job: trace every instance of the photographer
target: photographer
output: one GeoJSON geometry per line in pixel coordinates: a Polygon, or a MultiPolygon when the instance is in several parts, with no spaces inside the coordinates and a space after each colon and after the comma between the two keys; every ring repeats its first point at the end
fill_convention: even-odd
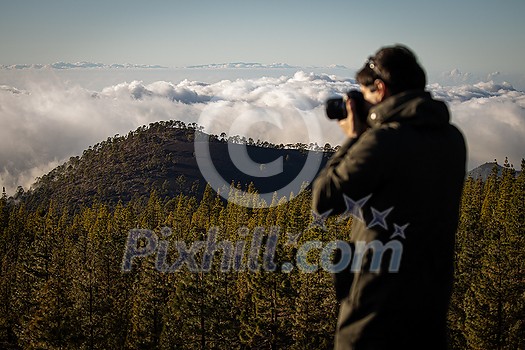
{"type": "Polygon", "coordinates": [[[447,349],[446,316],[453,283],[453,264],[455,233],[458,224],[459,206],[465,172],[466,149],[463,136],[450,122],[448,108],[444,103],[433,99],[425,89],[426,75],[414,54],[402,45],[381,48],[356,75],[365,101],[360,102],[349,96],[346,101],[347,116],[338,122],[349,138],[332,158],[313,184],[313,209],[322,215],[352,214],[351,244],[369,247],[362,255],[362,262],[357,270],[353,266],[335,275],[336,292],[340,305],[335,338],[335,348],[360,350],[401,349],[447,349]],[[385,247],[394,240],[403,247],[398,271],[388,269],[392,252],[386,249],[382,252],[380,269],[373,268],[373,260],[378,256],[370,242],[379,242],[385,247]]]}

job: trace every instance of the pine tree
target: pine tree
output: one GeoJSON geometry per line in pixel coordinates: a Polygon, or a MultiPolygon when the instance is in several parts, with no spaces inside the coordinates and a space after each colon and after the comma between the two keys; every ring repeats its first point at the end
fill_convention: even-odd
{"type": "MultiPolygon", "coordinates": [[[[508,207],[499,209],[500,215],[505,214],[505,218],[503,223],[506,235],[505,239],[506,255],[505,259],[506,263],[506,270],[502,281],[505,299],[503,306],[503,312],[505,316],[504,328],[502,340],[506,348],[511,349],[525,349],[525,318],[522,316],[525,315],[525,248],[525,213],[525,160],[522,160],[521,168],[521,172],[516,179],[514,169],[505,168],[503,176],[502,183],[503,190],[508,193],[505,203],[508,207]]],[[[499,202],[503,207],[503,201],[499,202]]]]}
{"type": "Polygon", "coordinates": [[[487,180],[484,187],[484,197],[481,211],[480,220],[482,227],[482,235],[478,238],[481,255],[477,264],[477,272],[471,276],[471,281],[465,295],[464,310],[465,308],[465,336],[468,347],[473,348],[489,348],[494,349],[497,347],[494,331],[497,327],[497,321],[493,318],[496,313],[494,286],[494,280],[498,266],[496,261],[498,249],[497,244],[498,228],[495,222],[494,217],[495,210],[497,203],[499,184],[498,171],[495,165],[491,174],[487,180]]]}
{"type": "Polygon", "coordinates": [[[60,349],[66,347],[80,347],[82,336],[78,331],[80,327],[79,319],[73,307],[74,303],[71,290],[74,274],[70,267],[71,241],[68,236],[68,214],[66,209],[58,221],[54,215],[49,216],[46,221],[46,230],[49,234],[49,241],[51,245],[51,257],[49,263],[49,275],[41,289],[36,292],[37,305],[27,326],[31,339],[30,347],[37,348],[60,349]]]}
{"type": "Polygon", "coordinates": [[[31,222],[30,228],[34,236],[27,249],[19,257],[19,279],[16,286],[23,287],[14,294],[16,306],[21,312],[20,324],[17,330],[19,343],[25,348],[53,347],[59,341],[49,330],[39,327],[40,315],[47,312],[54,313],[56,304],[49,303],[43,297],[44,292],[52,277],[53,268],[52,263],[54,240],[58,233],[58,227],[59,217],[52,201],[46,211],[41,211],[31,222]]]}
{"type": "Polygon", "coordinates": [[[17,287],[16,283],[17,277],[17,262],[20,250],[25,244],[23,244],[27,239],[24,228],[25,212],[24,206],[8,209],[6,196],[0,197],[0,345],[5,344],[6,347],[16,344],[15,328],[17,323],[16,310],[13,304],[12,297],[16,293],[17,287]]]}
{"type": "Polygon", "coordinates": [[[134,273],[122,273],[121,268],[121,261],[128,234],[131,229],[136,227],[136,218],[129,204],[125,206],[120,203],[118,203],[113,213],[110,223],[109,239],[105,240],[104,249],[106,257],[106,278],[111,287],[108,292],[111,303],[111,313],[112,319],[110,332],[112,342],[108,344],[115,349],[125,343],[129,326],[131,309],[130,298],[132,287],[134,280],[134,273]]]}
{"type": "Polygon", "coordinates": [[[162,210],[162,204],[155,190],[150,195],[150,196],[145,209],[141,214],[139,218],[139,227],[143,229],[148,229],[153,230],[159,228],[165,220],[163,211],[162,210]]]}
{"type": "Polygon", "coordinates": [[[470,177],[465,182],[461,204],[459,227],[456,236],[455,271],[455,279],[453,293],[451,300],[448,321],[449,321],[450,339],[451,344],[454,349],[462,349],[466,348],[465,329],[465,296],[471,284],[475,278],[479,278],[480,270],[478,263],[482,257],[483,247],[480,243],[480,239],[483,235],[480,216],[481,212],[483,184],[481,179],[475,180],[470,177]]]}
{"type": "Polygon", "coordinates": [[[520,343],[523,337],[517,335],[516,330],[524,328],[520,320],[523,313],[523,263],[520,233],[515,228],[520,226],[516,224],[520,217],[513,214],[512,205],[515,194],[515,173],[506,159],[501,178],[498,177],[496,166],[485,184],[484,197],[480,220],[484,234],[479,239],[478,249],[481,253],[479,259],[479,272],[473,276],[465,295],[465,337],[468,347],[475,348],[509,349],[520,343]]]}
{"type": "Polygon", "coordinates": [[[512,203],[510,207],[508,220],[509,224],[507,228],[510,237],[512,237],[509,243],[513,249],[514,256],[512,261],[514,262],[512,274],[514,277],[512,291],[515,297],[509,304],[512,311],[509,328],[510,328],[508,339],[510,348],[521,349],[525,348],[525,318],[522,316],[525,315],[525,277],[525,248],[525,216],[525,159],[521,159],[521,171],[514,184],[512,203]]]}
{"type": "Polygon", "coordinates": [[[130,297],[131,306],[130,321],[130,327],[126,343],[126,347],[130,349],[158,349],[160,346],[161,333],[164,326],[163,321],[163,312],[165,303],[164,278],[155,268],[155,263],[153,257],[148,257],[140,262],[139,266],[135,267],[138,271],[132,287],[132,293],[130,297]]]}

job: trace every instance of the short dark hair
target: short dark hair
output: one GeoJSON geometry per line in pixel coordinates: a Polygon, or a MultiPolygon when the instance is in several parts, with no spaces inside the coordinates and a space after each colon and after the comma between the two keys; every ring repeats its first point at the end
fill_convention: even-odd
{"type": "Polygon", "coordinates": [[[417,58],[413,52],[405,46],[399,45],[383,47],[378,50],[374,56],[369,57],[363,68],[356,73],[356,78],[357,82],[365,86],[373,85],[374,81],[378,79],[382,80],[387,86],[392,94],[394,94],[408,90],[424,90],[426,85],[426,73],[419,63],[417,58]]]}

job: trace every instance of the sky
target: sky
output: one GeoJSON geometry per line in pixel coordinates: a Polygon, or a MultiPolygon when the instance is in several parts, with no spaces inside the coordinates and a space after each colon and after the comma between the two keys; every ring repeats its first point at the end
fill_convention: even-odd
{"type": "Polygon", "coordinates": [[[279,144],[296,143],[340,144],[346,138],[335,123],[326,119],[322,103],[329,97],[357,87],[353,78],[356,69],[381,46],[402,43],[413,49],[428,72],[430,93],[448,104],[452,121],[465,135],[468,146],[468,170],[495,159],[501,164],[507,156],[518,170],[525,151],[525,50],[523,43],[525,0],[363,1],[247,1],[102,1],[52,0],[44,1],[0,1],[0,184],[12,195],[19,185],[27,190],[37,178],[93,145],[117,134],[122,135],[155,121],[172,119],[201,123],[209,133],[238,134],[279,144]],[[85,62],[111,64],[162,65],[167,69],[74,68],[60,69],[50,67],[17,69],[8,66],[19,64],[43,64],[85,62]],[[191,66],[230,62],[261,63],[260,69],[248,64],[239,64],[240,68],[183,68],[191,66]],[[295,67],[279,69],[271,63],[285,63],[295,67]],[[305,125],[314,123],[318,132],[313,134],[305,125]],[[349,68],[329,68],[330,65],[342,65],[349,68]],[[246,125],[245,120],[254,120],[254,125],[246,125]]]}
{"type": "Polygon", "coordinates": [[[437,1],[415,0],[382,1],[328,0],[319,1],[273,0],[259,1],[241,0],[169,1],[149,0],[86,1],[70,0],[29,0],[4,1],[0,1],[0,64],[21,64],[88,61],[92,62],[157,64],[170,67],[238,61],[271,63],[280,62],[302,66],[339,64],[354,68],[361,66],[364,60],[381,46],[400,42],[414,49],[428,71],[450,71],[455,68],[465,72],[489,74],[496,71],[511,74],[524,74],[525,45],[523,45],[525,0],[445,0],[437,1]]]}

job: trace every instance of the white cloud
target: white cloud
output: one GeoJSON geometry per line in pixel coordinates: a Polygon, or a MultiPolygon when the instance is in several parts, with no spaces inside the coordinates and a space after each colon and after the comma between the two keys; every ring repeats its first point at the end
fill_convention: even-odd
{"type": "Polygon", "coordinates": [[[525,158],[525,93],[515,90],[508,84],[499,85],[490,82],[488,83],[480,83],[470,86],[464,86],[440,92],[450,103],[450,107],[454,122],[461,128],[467,139],[469,150],[469,166],[473,167],[496,158],[501,163],[506,156],[519,169],[521,158],[525,158]]]}
{"type": "MultiPolygon", "coordinates": [[[[53,82],[26,84],[22,87],[0,85],[0,186],[5,186],[11,194],[19,184],[27,189],[37,176],[42,175],[71,156],[80,155],[85,148],[116,134],[125,134],[141,125],[160,120],[178,119],[187,122],[197,122],[202,115],[213,116],[213,120],[202,120],[207,131],[216,133],[236,131],[235,120],[243,120],[244,136],[276,143],[316,142],[321,146],[328,142],[334,145],[345,139],[336,123],[325,119],[323,102],[330,96],[357,86],[350,80],[341,80],[334,76],[298,71],[293,76],[267,77],[248,79],[224,80],[209,84],[191,80],[183,80],[177,83],[161,81],[146,84],[139,81],[126,82],[106,87],[98,91],[92,91],[70,83],[53,82]],[[318,133],[309,131],[304,122],[314,126],[318,133]]],[[[467,137],[470,154],[469,169],[494,158],[501,160],[507,155],[516,166],[525,154],[525,93],[513,89],[509,84],[488,82],[450,86],[431,85],[430,89],[435,96],[448,102],[452,113],[452,121],[459,126],[467,137]]]]}
{"type": "Polygon", "coordinates": [[[441,80],[445,81],[449,84],[454,85],[461,83],[465,83],[469,82],[474,78],[472,74],[467,72],[468,73],[464,73],[460,71],[460,70],[456,68],[448,72],[445,72],[440,75],[441,80]]]}

